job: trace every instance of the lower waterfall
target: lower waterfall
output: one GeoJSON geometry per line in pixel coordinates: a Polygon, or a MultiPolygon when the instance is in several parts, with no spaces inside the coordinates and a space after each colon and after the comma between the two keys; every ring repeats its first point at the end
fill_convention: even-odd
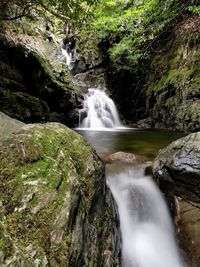
{"type": "Polygon", "coordinates": [[[151,176],[144,176],[144,168],[138,168],[114,175],[107,176],[107,183],[111,190],[118,207],[122,237],[122,266],[125,267],[186,267],[185,266],[181,259],[176,245],[172,223],[164,200],[159,190],[156,186],[151,176]]]}
{"type": "Polygon", "coordinates": [[[90,88],[85,96],[83,104],[83,108],[79,111],[79,127],[81,128],[100,129],[121,127],[121,124],[117,110],[115,105],[111,98],[108,97],[104,91],[97,89],[90,88]]]}

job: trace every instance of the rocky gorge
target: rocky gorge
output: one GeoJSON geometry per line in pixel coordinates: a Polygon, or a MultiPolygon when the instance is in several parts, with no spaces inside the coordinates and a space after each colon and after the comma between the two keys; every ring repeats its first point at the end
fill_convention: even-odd
{"type": "MultiPolygon", "coordinates": [[[[200,65],[199,50],[200,22],[199,15],[187,15],[179,16],[173,25],[168,26],[152,42],[148,49],[149,57],[141,59],[132,65],[127,64],[123,52],[120,58],[120,64],[115,62],[109,55],[110,48],[117,44],[119,37],[114,33],[99,40],[93,32],[89,36],[85,33],[73,31],[73,36],[76,40],[76,65],[69,71],[61,51],[60,42],[66,35],[66,31],[52,14],[42,18],[37,14],[29,18],[25,17],[19,20],[5,22],[0,25],[0,202],[0,265],[7,267],[24,266],[73,266],[92,266],[116,267],[121,266],[121,234],[119,230],[119,222],[118,213],[109,189],[106,185],[104,162],[99,157],[96,152],[86,140],[68,127],[78,126],[78,110],[83,107],[83,96],[89,88],[106,88],[107,92],[116,102],[122,121],[126,124],[142,127],[168,128],[191,134],[175,142],[158,152],[153,165],[153,176],[167,199],[177,231],[177,235],[182,254],[190,267],[200,267],[199,234],[199,192],[200,158],[199,142],[200,118],[199,85],[200,65]]],[[[149,160],[145,157],[119,152],[106,158],[107,163],[112,159],[121,162],[134,161],[134,166],[149,160]]],[[[151,167],[147,168],[148,175],[152,175],[151,167]]]]}

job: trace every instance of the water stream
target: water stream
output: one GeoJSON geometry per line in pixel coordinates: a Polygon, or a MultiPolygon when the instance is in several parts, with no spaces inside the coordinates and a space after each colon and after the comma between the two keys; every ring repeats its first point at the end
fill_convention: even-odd
{"type": "Polygon", "coordinates": [[[167,207],[159,190],[150,176],[145,176],[144,171],[144,166],[138,166],[137,168],[115,175],[107,176],[107,183],[111,190],[118,207],[120,219],[120,225],[122,236],[122,263],[123,267],[183,267],[184,265],[179,255],[174,236],[173,227],[168,212],[167,207]]]}
{"type": "Polygon", "coordinates": [[[96,130],[100,130],[108,128],[113,128],[111,129],[122,127],[119,117],[116,106],[115,105],[111,98],[110,98],[106,95],[105,91],[96,89],[90,88],[85,96],[83,104],[83,108],[79,110],[79,128],[86,128],[96,130]]]}
{"type": "MultiPolygon", "coordinates": [[[[165,202],[160,191],[151,176],[145,176],[145,165],[131,166],[124,166],[120,162],[107,167],[107,184],[110,188],[118,207],[120,222],[120,226],[122,237],[122,267],[183,267],[185,266],[179,254],[175,239],[172,222],[165,202]]],[[[81,122],[79,130],[93,145],[101,157],[105,157],[110,154],[119,151],[130,152],[144,156],[152,161],[159,148],[166,146],[172,141],[181,136],[180,134],[167,131],[147,129],[130,129],[120,128],[121,124],[117,110],[112,100],[102,91],[94,89],[89,89],[85,97],[83,108],[80,112],[80,120],[81,122]],[[82,113],[86,116],[82,120],[82,113]],[[104,131],[109,128],[111,131],[104,131]]]]}
{"type": "MultiPolygon", "coordinates": [[[[145,163],[132,166],[121,163],[111,165],[107,165],[107,184],[110,188],[118,207],[120,222],[120,226],[122,237],[122,267],[183,267],[185,266],[179,254],[175,239],[173,227],[167,207],[160,191],[151,176],[145,176],[145,163]]],[[[105,88],[87,88],[87,92],[84,97],[83,106],[79,111],[79,128],[76,130],[83,134],[95,148],[98,154],[103,158],[117,151],[130,152],[137,154],[148,160],[152,160],[159,149],[167,145],[182,135],[167,131],[147,129],[133,129],[122,127],[116,107],[114,103],[105,92],[105,88]]]]}

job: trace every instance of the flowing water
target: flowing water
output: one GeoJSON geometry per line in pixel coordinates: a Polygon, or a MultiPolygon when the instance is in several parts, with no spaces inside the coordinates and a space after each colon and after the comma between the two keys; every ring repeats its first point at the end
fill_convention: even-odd
{"type": "MultiPolygon", "coordinates": [[[[160,191],[151,176],[145,176],[145,164],[132,167],[127,165],[125,167],[117,163],[112,165],[107,165],[107,183],[110,188],[118,207],[120,222],[120,227],[122,235],[122,267],[186,267],[181,259],[176,243],[173,227],[167,207],[160,191]]],[[[159,149],[165,147],[174,140],[182,137],[182,134],[165,130],[145,129],[122,129],[120,130],[101,131],[79,130],[79,132],[87,138],[93,145],[101,157],[105,157],[110,154],[118,151],[122,151],[141,155],[146,157],[152,161],[159,149]]]]}
{"type": "MultiPolygon", "coordinates": [[[[107,184],[110,188],[118,207],[120,222],[120,226],[122,237],[122,267],[183,267],[185,266],[179,254],[175,239],[173,227],[167,207],[162,195],[151,176],[145,175],[145,164],[138,164],[138,166],[133,166],[120,163],[111,165],[107,165],[107,184]]],[[[78,131],[88,139],[93,145],[101,157],[105,157],[117,151],[130,152],[144,156],[144,158],[152,160],[159,149],[166,146],[171,142],[182,136],[180,134],[168,131],[146,129],[132,129],[122,127],[115,105],[111,99],[102,91],[90,88],[84,98],[83,107],[80,111],[79,115],[79,127],[78,131]]]]}
{"type": "Polygon", "coordinates": [[[160,192],[150,176],[145,176],[143,166],[138,167],[138,168],[124,172],[123,173],[107,177],[107,183],[111,190],[118,207],[120,219],[120,225],[122,236],[122,263],[124,267],[182,267],[184,266],[177,249],[174,236],[173,229],[166,205],[160,192]]]}
{"type": "Polygon", "coordinates": [[[69,49],[69,47],[68,46],[63,44],[63,40],[61,43],[61,50],[64,57],[65,57],[67,66],[69,70],[72,70],[74,66],[75,60],[75,49],[69,49]]]}
{"type": "Polygon", "coordinates": [[[111,98],[108,97],[104,91],[96,89],[90,88],[85,96],[83,107],[79,112],[79,127],[82,128],[86,128],[98,130],[98,129],[113,128],[111,129],[121,127],[121,124],[117,110],[114,103],[111,98]]]}
{"type": "Polygon", "coordinates": [[[62,49],[61,47],[62,53],[65,57],[66,59],[66,63],[69,68],[70,66],[70,64],[72,60],[72,53],[67,51],[66,49],[62,49]]]}

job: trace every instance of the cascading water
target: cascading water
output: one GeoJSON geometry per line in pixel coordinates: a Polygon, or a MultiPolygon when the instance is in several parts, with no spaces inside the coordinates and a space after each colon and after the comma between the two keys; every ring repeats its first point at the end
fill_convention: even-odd
{"type": "Polygon", "coordinates": [[[75,60],[75,45],[72,40],[65,40],[65,39],[61,41],[61,49],[62,53],[66,59],[66,63],[70,71],[71,70],[72,70],[74,66],[75,60]]]}
{"type": "Polygon", "coordinates": [[[82,128],[98,129],[113,128],[121,127],[121,124],[117,110],[113,101],[108,97],[104,91],[97,89],[90,88],[85,96],[83,107],[79,112],[79,127],[82,128]]]}
{"type": "Polygon", "coordinates": [[[123,267],[185,267],[179,255],[173,234],[173,229],[167,209],[166,205],[160,192],[150,176],[144,176],[144,168],[137,168],[139,169],[131,170],[115,175],[107,177],[107,183],[111,190],[117,204],[119,212],[122,237],[122,253],[123,267]]]}
{"type": "Polygon", "coordinates": [[[66,50],[62,48],[61,47],[62,53],[65,57],[66,59],[66,63],[69,68],[70,66],[70,64],[72,60],[72,53],[67,51],[68,50],[66,50]]]}

